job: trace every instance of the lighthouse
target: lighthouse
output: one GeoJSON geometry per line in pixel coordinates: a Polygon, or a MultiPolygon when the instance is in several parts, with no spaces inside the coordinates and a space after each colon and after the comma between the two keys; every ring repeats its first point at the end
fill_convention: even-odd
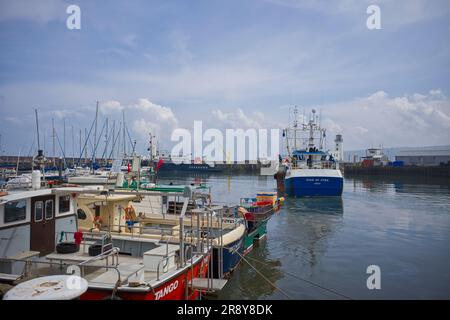
{"type": "Polygon", "coordinates": [[[343,139],[341,134],[337,134],[335,140],[334,139],[335,145],[335,149],[334,154],[335,158],[339,161],[343,161],[344,160],[343,145],[343,139]]]}

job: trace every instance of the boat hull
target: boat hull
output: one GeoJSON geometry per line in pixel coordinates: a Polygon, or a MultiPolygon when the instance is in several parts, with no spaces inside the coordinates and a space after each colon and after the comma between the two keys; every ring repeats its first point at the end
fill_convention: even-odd
{"type": "MultiPolygon", "coordinates": [[[[119,288],[116,293],[116,298],[127,300],[194,300],[198,299],[200,292],[191,288],[190,285],[192,278],[203,278],[207,276],[207,274],[209,263],[209,254],[193,265],[193,268],[188,267],[174,276],[151,289],[145,290],[130,290],[119,288]]],[[[90,286],[88,290],[80,297],[80,300],[104,300],[111,299],[113,289],[103,289],[90,286]]]]}
{"type": "MultiPolygon", "coordinates": [[[[226,278],[233,272],[241,260],[244,250],[244,234],[242,237],[233,242],[228,245],[225,245],[223,251],[223,259],[222,263],[223,277],[226,278]]],[[[218,266],[220,252],[220,248],[214,247],[213,250],[213,258],[211,263],[212,267],[213,277],[216,278],[220,278],[218,266]]]]}
{"type": "Polygon", "coordinates": [[[286,176],[285,181],[285,191],[288,196],[302,197],[315,196],[341,196],[343,191],[343,177],[339,174],[334,176],[326,175],[296,175],[286,176]]]}
{"type": "Polygon", "coordinates": [[[189,173],[193,172],[198,173],[204,173],[202,172],[209,173],[219,172],[223,171],[219,168],[210,166],[210,165],[204,163],[202,164],[191,164],[183,163],[179,164],[167,162],[166,162],[158,169],[158,173],[165,173],[163,174],[172,173],[176,173],[185,172],[189,173]]]}
{"type": "Polygon", "coordinates": [[[252,230],[247,233],[244,240],[244,255],[245,255],[252,251],[255,242],[262,240],[266,237],[267,233],[267,221],[262,221],[264,222],[260,222],[258,226],[252,230]]]}

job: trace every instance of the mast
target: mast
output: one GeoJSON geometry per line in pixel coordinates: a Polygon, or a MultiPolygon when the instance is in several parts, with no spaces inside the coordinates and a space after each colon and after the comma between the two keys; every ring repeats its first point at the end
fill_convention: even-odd
{"type": "Polygon", "coordinates": [[[125,120],[124,111],[122,111],[123,128],[123,148],[124,158],[126,154],[126,137],[125,120]]]}
{"type": "Polygon", "coordinates": [[[97,145],[97,129],[98,115],[99,101],[97,101],[96,106],[95,122],[94,133],[94,144],[92,156],[92,160],[91,167],[93,171],[94,166],[93,168],[94,164],[96,155],[95,156],[97,145]]]}
{"type": "MultiPolygon", "coordinates": [[[[87,128],[84,128],[85,144],[87,144],[87,128]]],[[[85,148],[85,164],[86,166],[88,162],[87,159],[87,145],[85,148]]]]}
{"type": "MultiPolygon", "coordinates": [[[[36,126],[37,134],[38,152],[37,156],[33,158],[33,162],[32,167],[34,167],[35,163],[36,162],[39,166],[39,170],[43,170],[41,171],[43,172],[46,160],[40,147],[39,127],[38,113],[36,108],[35,110],[36,126]]],[[[43,178],[45,182],[45,175],[43,178]]],[[[34,168],[32,168],[33,169],[34,171],[34,168]]]]}
{"type": "Polygon", "coordinates": [[[16,177],[18,176],[19,168],[20,156],[22,149],[20,149],[19,152],[18,159],[17,157],[16,172],[16,177]]]}
{"type": "Polygon", "coordinates": [[[56,157],[55,140],[55,133],[54,122],[54,118],[52,118],[52,136],[53,152],[53,165],[55,168],[56,164],[56,157]]]}
{"type": "Polygon", "coordinates": [[[114,153],[113,155],[114,149],[116,136],[115,133],[115,128],[116,120],[113,120],[113,125],[112,134],[113,142],[111,148],[111,150],[110,155],[111,153],[112,157],[114,157],[114,153]]]}
{"type": "Polygon", "coordinates": [[[35,116],[36,122],[37,138],[38,146],[38,150],[40,150],[40,143],[39,130],[38,115],[37,109],[35,109],[35,116]]]}
{"type": "MultiPolygon", "coordinates": [[[[82,155],[82,130],[80,127],[79,134],[79,145],[80,159],[82,155]]],[[[79,167],[81,164],[81,159],[78,164],[79,167]]]]}
{"type": "Polygon", "coordinates": [[[66,150],[66,120],[64,117],[63,122],[63,152],[65,158],[66,150]]]}
{"type": "Polygon", "coordinates": [[[72,165],[74,168],[75,164],[74,160],[75,152],[75,146],[74,133],[74,129],[73,125],[71,125],[72,141],[72,165]]]}
{"type": "Polygon", "coordinates": [[[298,149],[297,142],[297,137],[298,119],[298,110],[297,106],[294,106],[294,112],[293,110],[294,116],[293,126],[294,130],[294,149],[298,149]]]}
{"type": "Polygon", "coordinates": [[[105,138],[104,159],[105,161],[106,159],[106,154],[108,147],[108,138],[109,124],[109,120],[110,119],[106,118],[106,123],[105,138]]]}

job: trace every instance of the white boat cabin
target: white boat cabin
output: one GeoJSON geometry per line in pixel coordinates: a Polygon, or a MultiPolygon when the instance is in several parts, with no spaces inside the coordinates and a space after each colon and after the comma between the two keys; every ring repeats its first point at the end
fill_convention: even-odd
{"type": "MultiPolygon", "coordinates": [[[[76,201],[75,203],[76,193],[71,192],[70,188],[56,188],[52,189],[23,190],[0,192],[0,259],[5,259],[18,260],[41,257],[55,251],[56,244],[58,241],[58,235],[62,232],[77,232],[76,201]]],[[[24,265],[11,261],[0,260],[0,273],[7,273],[16,274],[22,272],[16,269],[24,265]]]]}

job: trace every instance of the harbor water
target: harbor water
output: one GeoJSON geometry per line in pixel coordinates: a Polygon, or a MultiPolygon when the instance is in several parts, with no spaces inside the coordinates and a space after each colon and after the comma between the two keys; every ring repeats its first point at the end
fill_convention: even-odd
{"type": "MultiPolygon", "coordinates": [[[[450,187],[447,180],[422,180],[411,178],[346,178],[342,198],[287,198],[284,207],[268,222],[268,237],[253,249],[236,270],[226,286],[215,298],[223,299],[330,299],[450,299],[450,187]],[[367,286],[367,268],[372,265],[379,266],[381,273],[381,289],[369,290],[367,286]]],[[[241,197],[253,197],[257,191],[275,190],[275,181],[272,176],[240,175],[234,176],[212,175],[207,177],[165,178],[159,182],[206,182],[212,189],[213,200],[233,204],[241,197]]]]}

